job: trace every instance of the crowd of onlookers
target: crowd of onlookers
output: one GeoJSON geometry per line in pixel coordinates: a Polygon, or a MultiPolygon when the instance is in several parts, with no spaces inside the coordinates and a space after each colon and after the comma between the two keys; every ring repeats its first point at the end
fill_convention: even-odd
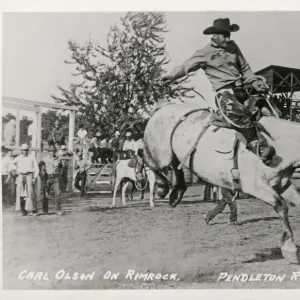
{"type": "Polygon", "coordinates": [[[58,215],[62,215],[61,206],[61,195],[67,191],[70,170],[76,172],[74,187],[80,191],[80,196],[84,195],[87,177],[87,172],[94,163],[107,163],[108,160],[113,163],[117,161],[117,153],[129,151],[136,153],[138,149],[143,148],[142,136],[128,129],[122,138],[119,131],[115,131],[114,135],[110,137],[98,131],[94,132],[93,137],[89,139],[87,130],[80,124],[74,143],[75,151],[72,153],[68,151],[64,135],[57,119],[48,141],[48,147],[44,148],[39,162],[38,162],[34,151],[30,151],[30,147],[26,144],[22,144],[20,148],[20,154],[13,156],[13,150],[2,146],[1,150],[2,156],[2,188],[3,204],[7,206],[14,205],[16,210],[21,210],[22,215],[37,215],[37,195],[40,195],[42,202],[43,213],[48,214],[48,204],[49,194],[53,192],[55,204],[55,211],[58,215]],[[37,191],[37,180],[40,180],[40,191],[37,191]],[[107,158],[104,154],[105,151],[110,154],[107,158]]]}

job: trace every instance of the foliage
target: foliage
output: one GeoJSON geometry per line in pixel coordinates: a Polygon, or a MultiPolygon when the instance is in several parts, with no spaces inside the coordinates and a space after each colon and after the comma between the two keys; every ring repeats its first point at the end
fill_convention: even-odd
{"type": "Polygon", "coordinates": [[[163,35],[167,32],[166,20],[163,13],[155,12],[127,13],[125,17],[121,19],[121,26],[113,25],[107,36],[107,42],[105,48],[90,39],[84,46],[73,40],[68,43],[72,58],[64,63],[74,65],[76,72],[71,75],[77,77],[79,83],[72,83],[67,90],[59,86],[61,97],[51,96],[58,102],[76,106],[80,109],[76,119],[84,124],[86,129],[95,131],[99,129],[105,133],[112,134],[115,129],[119,130],[124,123],[129,124],[146,118],[156,102],[176,98],[193,97],[188,93],[193,89],[184,85],[189,82],[187,76],[168,86],[163,85],[159,79],[165,71],[163,67],[169,62],[163,35]]]}

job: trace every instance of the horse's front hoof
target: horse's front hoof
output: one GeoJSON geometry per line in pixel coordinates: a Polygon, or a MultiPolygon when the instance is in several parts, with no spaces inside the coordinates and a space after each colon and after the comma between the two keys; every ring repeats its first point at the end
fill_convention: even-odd
{"type": "Polygon", "coordinates": [[[296,263],[297,265],[300,261],[299,259],[300,259],[298,252],[297,254],[297,249],[296,252],[293,248],[292,250],[290,249],[286,249],[282,247],[281,248],[282,255],[288,262],[292,263],[296,263]]]}
{"type": "Polygon", "coordinates": [[[174,207],[178,204],[174,204],[177,202],[178,193],[178,190],[173,190],[170,194],[169,198],[169,202],[170,206],[174,207]]]}
{"type": "Polygon", "coordinates": [[[178,205],[179,202],[177,201],[169,201],[169,205],[174,208],[178,205]]]}

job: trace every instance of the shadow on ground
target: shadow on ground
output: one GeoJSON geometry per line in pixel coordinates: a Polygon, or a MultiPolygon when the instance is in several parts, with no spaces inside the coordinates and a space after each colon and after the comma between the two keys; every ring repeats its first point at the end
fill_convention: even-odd
{"type": "MultiPolygon", "coordinates": [[[[255,253],[255,257],[249,260],[244,261],[241,263],[250,263],[263,262],[275,260],[281,260],[285,258],[282,256],[281,249],[278,247],[274,247],[276,248],[267,248],[257,253],[255,253]]],[[[300,246],[297,246],[297,255],[298,263],[294,263],[300,265],[300,246]]]]}
{"type": "Polygon", "coordinates": [[[261,221],[271,221],[280,219],[277,217],[261,217],[263,218],[258,218],[248,219],[244,221],[240,221],[239,224],[240,225],[246,224],[249,223],[253,223],[261,221]]]}

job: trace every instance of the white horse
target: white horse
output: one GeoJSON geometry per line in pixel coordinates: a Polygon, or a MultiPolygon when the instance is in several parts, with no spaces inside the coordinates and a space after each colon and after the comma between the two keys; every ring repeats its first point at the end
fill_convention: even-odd
{"type": "MultiPolygon", "coordinates": [[[[192,170],[198,176],[208,182],[232,190],[233,182],[231,171],[234,167],[233,156],[234,151],[228,151],[233,148],[235,136],[234,130],[222,128],[215,133],[213,125],[208,129],[197,144],[196,151],[185,160],[187,154],[197,140],[202,128],[208,124],[210,116],[208,112],[199,110],[197,105],[174,104],[162,108],[154,114],[147,124],[144,137],[144,158],[146,163],[154,172],[157,178],[157,193],[162,199],[169,193],[168,179],[161,173],[162,169],[172,164],[175,174],[176,180],[169,197],[170,204],[175,207],[181,200],[187,188],[182,169],[178,168],[180,162],[184,161],[184,165],[192,170]]],[[[297,250],[293,240],[293,233],[288,220],[288,204],[300,207],[300,197],[291,179],[294,172],[300,160],[300,124],[271,117],[263,117],[259,122],[271,136],[265,136],[276,150],[277,154],[282,161],[277,167],[272,168],[265,166],[256,155],[247,150],[244,144],[240,144],[237,154],[242,192],[253,196],[273,206],[281,221],[283,231],[281,253],[287,258],[295,259],[297,250]]]]}
{"type": "MultiPolygon", "coordinates": [[[[135,168],[132,168],[128,166],[128,162],[131,160],[121,160],[116,163],[115,172],[115,184],[114,189],[112,206],[115,206],[116,200],[116,196],[117,190],[122,180],[126,184],[123,184],[122,191],[121,200],[122,198],[122,205],[124,206],[126,205],[125,200],[125,193],[127,188],[130,181],[137,182],[135,171],[135,168]]],[[[154,206],[154,198],[156,178],[153,172],[146,166],[144,168],[144,176],[146,175],[149,183],[150,193],[150,207],[153,208],[154,206]]],[[[144,187],[142,187],[142,189],[141,201],[144,197],[144,187]]],[[[132,194],[135,187],[135,185],[132,190],[132,194]]],[[[131,193],[131,197],[132,199],[132,195],[131,193]]]]}

